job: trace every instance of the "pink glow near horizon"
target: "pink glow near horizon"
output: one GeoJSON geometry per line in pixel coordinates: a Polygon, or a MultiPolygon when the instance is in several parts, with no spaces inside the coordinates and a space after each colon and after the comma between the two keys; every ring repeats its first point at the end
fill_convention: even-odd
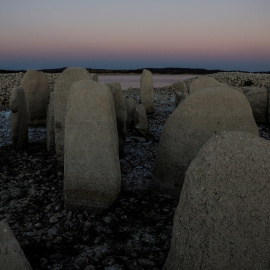
{"type": "MultiPolygon", "coordinates": [[[[191,4],[187,1],[182,5],[172,0],[163,5],[161,1],[155,1],[150,0],[144,10],[137,7],[145,1],[138,1],[138,5],[128,6],[123,0],[119,0],[123,7],[108,9],[97,1],[93,0],[93,5],[89,5],[87,1],[80,0],[81,6],[69,0],[65,9],[59,4],[52,12],[46,4],[38,4],[31,0],[26,0],[20,15],[9,17],[7,12],[13,10],[7,3],[0,3],[0,21],[1,25],[0,34],[0,68],[4,68],[3,63],[9,59],[15,62],[16,57],[23,59],[58,59],[61,67],[61,61],[67,59],[71,61],[85,59],[100,61],[106,65],[106,59],[120,59],[128,65],[128,59],[135,59],[139,63],[145,59],[167,64],[171,62],[174,66],[178,59],[180,67],[182,59],[193,62],[201,58],[207,69],[207,61],[227,61],[232,60],[232,70],[234,61],[246,60],[265,63],[263,69],[268,68],[270,71],[270,37],[269,33],[270,18],[266,9],[270,7],[270,1],[260,0],[255,4],[248,0],[231,0],[226,4],[218,4],[211,0],[205,0],[203,4],[197,0],[197,4],[191,4]],[[265,64],[268,60],[269,64],[265,64]]],[[[103,0],[109,4],[108,0],[103,0]]]]}

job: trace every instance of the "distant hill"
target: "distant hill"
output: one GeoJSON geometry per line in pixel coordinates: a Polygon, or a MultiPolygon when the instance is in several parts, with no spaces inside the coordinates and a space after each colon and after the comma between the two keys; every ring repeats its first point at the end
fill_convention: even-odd
{"type": "MultiPolygon", "coordinates": [[[[148,67],[150,68],[145,68],[153,73],[160,74],[196,74],[200,75],[207,74],[211,74],[221,72],[225,72],[222,70],[212,70],[197,68],[176,68],[172,67],[160,68],[152,68],[148,67]]],[[[131,70],[121,69],[114,70],[110,69],[98,69],[86,68],[90,73],[105,74],[141,74],[144,68],[138,69],[129,69],[131,70]]],[[[43,69],[39,71],[42,71],[48,73],[60,73],[67,68],[65,67],[61,68],[53,69],[43,69]]],[[[0,69],[0,73],[11,73],[26,72],[26,70],[4,70],[0,69]]],[[[255,72],[258,73],[265,73],[270,74],[270,71],[266,72],[261,71],[263,72],[255,72]]],[[[240,71],[236,71],[239,72],[243,72],[248,73],[250,72],[240,71]]],[[[230,71],[233,72],[237,72],[234,70],[230,71]]]]}

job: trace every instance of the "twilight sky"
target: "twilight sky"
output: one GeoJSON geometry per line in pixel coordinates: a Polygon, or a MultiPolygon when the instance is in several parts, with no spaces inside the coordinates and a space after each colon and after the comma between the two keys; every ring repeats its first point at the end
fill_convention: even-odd
{"type": "Polygon", "coordinates": [[[38,69],[77,66],[91,68],[124,69],[131,69],[147,67],[181,67],[249,71],[270,71],[270,0],[165,0],[139,0],[135,1],[119,0],[48,0],[44,1],[32,0],[0,0],[0,69],[38,69]]]}

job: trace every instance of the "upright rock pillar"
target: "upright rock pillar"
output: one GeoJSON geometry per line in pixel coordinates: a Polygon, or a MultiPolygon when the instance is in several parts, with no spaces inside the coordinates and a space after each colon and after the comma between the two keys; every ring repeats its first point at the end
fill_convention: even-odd
{"type": "Polygon", "coordinates": [[[29,125],[36,126],[45,126],[46,124],[47,107],[48,107],[50,91],[49,88],[49,82],[47,78],[44,73],[45,72],[33,70],[28,70],[25,74],[21,83],[24,90],[27,103],[28,117],[29,121],[29,125]]]}
{"type": "Polygon", "coordinates": [[[255,135],[245,132],[222,132],[211,137],[203,146],[187,171],[179,203],[175,212],[171,244],[170,250],[163,270],[198,269],[269,269],[270,261],[269,253],[270,247],[270,217],[269,213],[270,197],[270,183],[269,179],[270,171],[270,142],[255,135]]]}
{"type": "Polygon", "coordinates": [[[56,157],[59,164],[64,165],[64,141],[65,119],[68,97],[71,85],[75,82],[81,80],[91,80],[92,78],[87,70],[83,68],[73,67],[65,69],[55,82],[54,95],[54,116],[55,138],[55,143],[56,157]]]}
{"type": "Polygon", "coordinates": [[[141,76],[140,83],[140,102],[145,108],[147,114],[155,113],[154,112],[154,88],[153,84],[152,73],[149,71],[145,69],[144,69],[141,76]]]}
{"type": "Polygon", "coordinates": [[[94,212],[99,212],[109,207],[116,199],[120,193],[121,179],[120,165],[118,151],[118,138],[113,98],[110,90],[106,85],[90,80],[73,83],[70,92],[67,107],[65,126],[65,153],[64,176],[64,193],[65,207],[72,209],[85,209],[94,212]]]}
{"type": "Polygon", "coordinates": [[[15,149],[17,150],[21,150],[28,146],[28,122],[27,103],[26,101],[24,89],[21,87],[15,87],[17,88],[13,88],[10,96],[9,105],[11,111],[10,118],[11,135],[12,143],[15,149]]]}

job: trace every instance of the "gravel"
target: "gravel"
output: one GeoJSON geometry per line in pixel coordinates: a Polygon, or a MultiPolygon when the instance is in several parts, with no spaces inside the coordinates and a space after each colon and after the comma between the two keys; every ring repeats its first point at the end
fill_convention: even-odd
{"type": "MultiPolygon", "coordinates": [[[[63,197],[63,168],[57,165],[55,154],[47,153],[45,143],[45,128],[31,128],[29,132],[29,148],[24,151],[14,151],[10,142],[9,113],[3,106],[0,116],[0,220],[5,219],[9,224],[21,246],[33,269],[83,269],[87,270],[100,269],[155,269],[162,269],[169,251],[174,213],[178,202],[176,198],[157,194],[152,191],[151,183],[154,161],[162,128],[167,119],[174,109],[174,95],[177,83],[170,87],[161,89],[155,89],[155,114],[149,117],[150,132],[154,135],[149,139],[142,137],[134,130],[129,130],[126,145],[126,152],[125,157],[121,158],[122,188],[121,195],[115,203],[102,214],[95,214],[84,211],[68,211],[64,208],[63,197]]],[[[259,125],[259,135],[266,139],[270,139],[268,125],[259,125]]],[[[133,89],[124,93],[138,100],[138,90],[133,89]]]]}

